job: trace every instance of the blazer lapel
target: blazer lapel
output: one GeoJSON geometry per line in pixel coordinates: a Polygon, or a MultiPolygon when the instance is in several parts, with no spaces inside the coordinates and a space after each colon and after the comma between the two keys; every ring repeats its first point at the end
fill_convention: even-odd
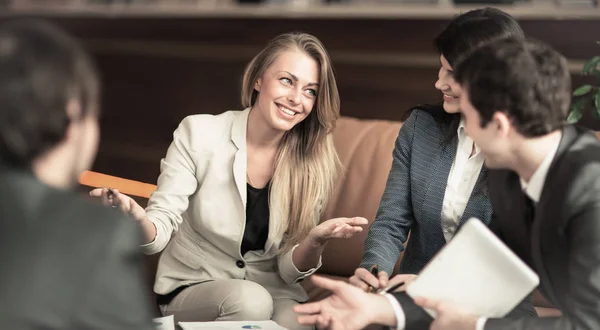
{"type": "Polygon", "coordinates": [[[556,208],[552,205],[561,203],[561,201],[552,201],[552,189],[557,189],[553,182],[555,178],[552,171],[556,170],[561,159],[568,150],[577,136],[577,132],[573,126],[569,125],[562,129],[563,134],[556,153],[546,176],[539,203],[536,207],[536,211],[532,227],[531,245],[532,256],[532,260],[539,275],[541,285],[547,297],[552,302],[557,304],[558,300],[555,293],[552,289],[549,276],[542,257],[543,251],[543,244],[548,243],[553,244],[553,242],[548,242],[542,241],[542,233],[555,231],[560,224],[556,222],[561,218],[550,213],[556,208]]]}
{"type": "MultiPolygon", "coordinates": [[[[492,209],[488,199],[482,192],[485,188],[488,169],[484,164],[482,167],[475,185],[472,191],[458,226],[459,228],[469,219],[473,217],[477,214],[487,214],[487,212],[484,212],[486,208],[492,209]]],[[[487,224],[491,218],[491,211],[488,218],[484,219],[478,219],[487,224]]]]}
{"type": "Polygon", "coordinates": [[[248,108],[241,112],[235,119],[232,125],[231,134],[231,140],[238,149],[234,157],[233,166],[233,177],[245,209],[247,201],[246,187],[247,183],[246,179],[247,167],[247,160],[246,137],[248,117],[251,108],[248,108]]]}
{"type": "MultiPolygon", "coordinates": [[[[444,187],[447,187],[449,173],[456,155],[456,151],[458,143],[458,139],[456,136],[452,141],[443,147],[440,154],[436,165],[433,170],[432,176],[432,180],[429,180],[426,196],[429,196],[431,203],[427,204],[434,206],[431,211],[434,216],[433,219],[440,219],[441,217],[443,202],[445,194],[445,190],[444,187]]],[[[442,234],[442,221],[438,221],[437,225],[439,229],[439,233],[442,234]]]]}

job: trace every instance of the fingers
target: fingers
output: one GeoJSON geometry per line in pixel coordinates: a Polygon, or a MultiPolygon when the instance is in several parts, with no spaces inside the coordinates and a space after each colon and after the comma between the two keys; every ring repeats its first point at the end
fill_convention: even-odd
{"type": "Polygon", "coordinates": [[[308,303],[296,305],[293,308],[294,312],[301,314],[309,314],[307,315],[301,315],[297,316],[297,323],[305,325],[316,325],[318,329],[324,329],[329,328],[330,318],[324,316],[321,312],[321,302],[315,302],[311,303],[308,303]]]}
{"type": "Polygon", "coordinates": [[[393,286],[401,282],[404,282],[404,285],[401,286],[394,291],[405,291],[407,287],[417,276],[418,275],[410,274],[399,274],[395,276],[389,281],[389,286],[393,286]]]}
{"type": "Polygon", "coordinates": [[[352,287],[345,282],[338,280],[334,280],[318,275],[312,275],[311,278],[314,285],[321,288],[328,290],[335,294],[339,294],[346,288],[352,287]]]}
{"type": "Polygon", "coordinates": [[[362,217],[354,217],[352,218],[346,218],[345,220],[346,224],[354,226],[361,226],[366,225],[368,224],[368,220],[366,218],[362,217]]]}
{"type": "Polygon", "coordinates": [[[113,201],[113,197],[112,192],[107,188],[102,188],[102,192],[101,199],[102,204],[106,206],[112,206],[113,201]]]}
{"type": "Polygon", "coordinates": [[[98,188],[91,190],[89,193],[90,196],[97,197],[101,197],[103,192],[103,189],[105,188],[98,188]]]}
{"type": "Polygon", "coordinates": [[[105,188],[97,188],[90,191],[89,195],[93,197],[99,197],[103,205],[118,208],[125,213],[130,213],[134,206],[138,206],[136,202],[128,196],[121,193],[115,188],[105,188]]]}
{"type": "Polygon", "coordinates": [[[332,318],[328,315],[319,314],[317,318],[316,328],[319,329],[332,329],[332,318]]]}
{"type": "Polygon", "coordinates": [[[132,200],[130,197],[123,194],[118,191],[118,189],[114,188],[110,190],[111,192],[110,197],[109,195],[109,200],[111,200],[112,204],[111,206],[116,207],[118,207],[121,211],[125,213],[129,213],[131,208],[131,204],[130,201],[132,200]]]}
{"type": "Polygon", "coordinates": [[[350,282],[352,285],[357,287],[366,292],[370,286],[376,289],[380,288],[378,279],[366,269],[362,268],[358,268],[355,272],[355,275],[350,278],[350,282]]]}
{"type": "Polygon", "coordinates": [[[384,288],[388,286],[390,282],[389,279],[387,272],[383,271],[380,271],[378,274],[379,288],[384,288]]]}
{"type": "Polygon", "coordinates": [[[102,204],[106,206],[111,206],[112,202],[109,198],[109,192],[108,188],[98,188],[91,190],[89,193],[90,196],[95,197],[99,197],[102,204]]]}
{"type": "Polygon", "coordinates": [[[297,321],[299,324],[306,325],[315,325],[319,316],[320,315],[316,314],[314,315],[301,315],[297,316],[297,321]]]}
{"type": "Polygon", "coordinates": [[[333,237],[338,238],[348,238],[354,236],[355,234],[363,231],[363,228],[358,226],[353,226],[346,224],[336,224],[335,228],[332,232],[333,237]]]}
{"type": "Polygon", "coordinates": [[[345,228],[348,227],[347,225],[343,224],[336,223],[335,225],[334,223],[334,228],[332,232],[332,234],[335,234],[339,232],[345,228]]]}
{"type": "Polygon", "coordinates": [[[321,302],[314,302],[310,303],[298,304],[293,307],[294,312],[301,314],[316,314],[320,312],[321,310],[321,302]]]}
{"type": "Polygon", "coordinates": [[[301,315],[297,317],[297,322],[302,325],[315,325],[317,329],[321,330],[322,329],[331,329],[331,317],[324,315],[320,314],[316,314],[314,315],[301,315]]]}
{"type": "Polygon", "coordinates": [[[369,285],[360,279],[357,275],[354,275],[349,278],[349,283],[354,286],[366,292],[368,290],[369,286],[369,285]]]}

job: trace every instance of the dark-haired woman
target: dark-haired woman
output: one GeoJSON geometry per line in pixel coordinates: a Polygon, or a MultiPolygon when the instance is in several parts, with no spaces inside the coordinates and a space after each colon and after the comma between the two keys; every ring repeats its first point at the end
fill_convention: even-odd
{"type": "MultiPolygon", "coordinates": [[[[379,288],[388,284],[388,274],[392,274],[400,253],[404,252],[398,275],[391,279],[389,284],[403,281],[409,283],[431,259],[453,236],[464,222],[473,216],[487,224],[491,221],[493,212],[486,190],[486,170],[484,166],[484,158],[479,149],[464,132],[464,125],[459,112],[459,95],[450,87],[453,80],[453,67],[462,56],[481,44],[498,38],[509,37],[523,38],[524,34],[518,23],[508,13],[492,8],[484,8],[467,12],[454,18],[433,42],[440,55],[440,69],[435,86],[442,94],[444,104],[412,108],[399,133],[393,153],[393,163],[376,218],[369,231],[361,264],[350,279],[350,283],[366,290],[369,286],[379,288]],[[376,264],[379,268],[379,278],[375,277],[368,269],[376,264]]],[[[536,314],[530,303],[527,313],[536,314]]]]}

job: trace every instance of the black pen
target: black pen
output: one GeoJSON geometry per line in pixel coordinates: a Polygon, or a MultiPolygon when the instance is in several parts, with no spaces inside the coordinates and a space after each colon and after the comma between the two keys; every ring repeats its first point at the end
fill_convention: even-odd
{"type": "Polygon", "coordinates": [[[376,291],[377,294],[384,295],[384,294],[392,292],[399,288],[401,286],[405,284],[405,282],[404,281],[396,284],[376,291]]]}
{"type": "MultiPolygon", "coordinates": [[[[375,264],[370,268],[370,273],[378,279],[378,272],[379,274],[378,266],[379,265],[375,264]]],[[[368,292],[370,293],[375,291],[375,289],[373,286],[369,285],[367,291],[368,292]]]]}
{"type": "Polygon", "coordinates": [[[107,198],[111,206],[111,207],[115,208],[118,207],[115,194],[112,187],[111,189],[110,187],[108,188],[107,189],[107,198]]]}

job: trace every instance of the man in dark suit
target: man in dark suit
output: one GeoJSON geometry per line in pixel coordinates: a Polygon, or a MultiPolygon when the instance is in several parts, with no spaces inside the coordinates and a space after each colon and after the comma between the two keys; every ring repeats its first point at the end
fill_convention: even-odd
{"type": "MultiPolygon", "coordinates": [[[[465,130],[486,156],[486,165],[494,170],[489,171],[489,192],[495,215],[492,226],[509,247],[540,275],[540,290],[547,299],[562,311],[562,316],[547,318],[526,317],[497,319],[486,319],[466,314],[449,303],[420,298],[414,299],[418,305],[436,310],[437,316],[430,329],[464,330],[529,329],[600,329],[600,145],[594,134],[584,129],[564,124],[570,103],[571,85],[566,60],[552,48],[540,42],[506,39],[482,46],[459,64],[455,71],[456,86],[451,89],[461,91],[461,110],[465,119],[465,130]]],[[[323,328],[340,329],[359,329],[367,324],[374,323],[391,326],[406,321],[407,328],[422,316],[422,310],[414,309],[414,313],[405,313],[406,320],[399,320],[393,310],[393,303],[385,304],[385,299],[356,290],[343,283],[317,278],[316,284],[334,291],[332,296],[320,302],[299,306],[296,311],[312,315],[299,316],[300,322],[316,324],[323,328]]],[[[410,298],[402,293],[395,293],[395,298],[406,305],[410,305],[410,298]]]]}
{"type": "Polygon", "coordinates": [[[99,83],[95,67],[81,47],[61,30],[43,22],[18,20],[4,24],[0,29],[0,184],[2,190],[0,204],[0,329],[148,329],[152,328],[149,301],[144,289],[141,254],[137,251],[142,238],[139,229],[120,212],[85,199],[73,190],[79,174],[91,165],[95,156],[99,137],[98,128],[99,83]]]}
{"type": "MultiPolygon", "coordinates": [[[[540,277],[540,291],[554,305],[562,311],[562,317],[533,319],[525,318],[514,320],[499,319],[479,320],[478,327],[486,330],[505,329],[600,329],[600,144],[593,133],[582,128],[563,124],[568,112],[571,92],[570,79],[565,58],[545,44],[531,41],[524,43],[508,39],[483,47],[460,64],[455,77],[464,92],[461,98],[461,111],[465,116],[467,132],[483,150],[488,167],[505,170],[491,171],[489,175],[490,198],[497,218],[494,222],[498,234],[540,277]]],[[[453,321],[467,316],[451,309],[444,311],[444,304],[423,300],[420,305],[436,308],[442,307],[442,313],[436,321],[450,329],[471,329],[462,322],[453,321]]]]}

